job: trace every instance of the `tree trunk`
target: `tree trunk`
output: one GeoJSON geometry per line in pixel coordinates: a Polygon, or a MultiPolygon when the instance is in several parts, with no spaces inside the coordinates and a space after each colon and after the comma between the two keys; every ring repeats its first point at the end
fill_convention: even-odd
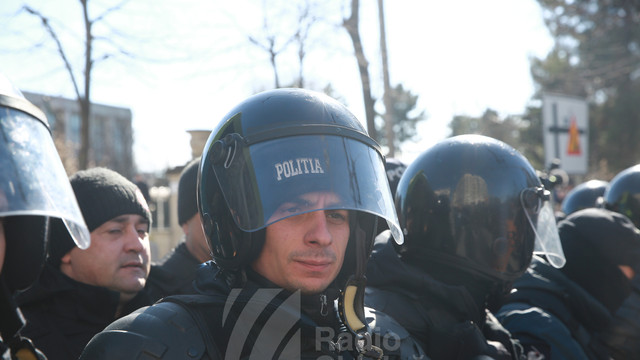
{"type": "Polygon", "coordinates": [[[89,19],[87,5],[87,0],[80,0],[83,7],[83,11],[85,27],[86,45],[85,51],[84,88],[84,92],[83,96],[78,97],[80,107],[81,119],[81,145],[79,154],[78,165],[80,170],[89,168],[89,152],[90,130],[90,122],[91,106],[90,95],[91,73],[93,63],[91,58],[92,50],[92,37],[91,28],[92,24],[89,19]]]}
{"type": "Polygon", "coordinates": [[[377,133],[375,128],[374,119],[375,114],[374,109],[374,101],[371,94],[370,76],[368,70],[368,62],[363,51],[362,44],[359,33],[359,0],[351,0],[351,14],[348,19],[344,19],[343,24],[351,38],[353,45],[359,69],[362,86],[364,104],[367,128],[369,134],[373,139],[378,139],[377,133]]]}
{"type": "Polygon", "coordinates": [[[390,82],[388,63],[386,36],[383,0],[378,0],[379,21],[380,33],[380,41],[384,87],[384,92],[383,99],[385,110],[384,119],[386,138],[386,142],[388,149],[387,157],[395,157],[395,146],[394,142],[395,138],[393,131],[394,120],[393,105],[390,82]]]}

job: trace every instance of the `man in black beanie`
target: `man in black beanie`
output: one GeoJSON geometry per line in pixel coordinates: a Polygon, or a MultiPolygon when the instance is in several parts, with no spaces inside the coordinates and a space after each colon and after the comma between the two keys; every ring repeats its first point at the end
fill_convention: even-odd
{"type": "Polygon", "coordinates": [[[85,250],[78,248],[72,240],[62,221],[52,221],[48,256],[41,277],[30,289],[18,295],[16,299],[28,321],[23,333],[31,337],[37,347],[43,351],[49,360],[62,359],[77,359],[90,338],[115,320],[151,302],[143,290],[150,270],[150,248],[148,235],[151,217],[147,203],[137,186],[116,172],[105,168],[95,168],[78,172],[71,177],[70,181],[91,236],[91,245],[85,250]]]}
{"type": "Polygon", "coordinates": [[[545,359],[608,359],[618,352],[613,342],[602,336],[613,323],[613,316],[632,292],[632,280],[640,264],[640,232],[628,218],[618,213],[599,208],[589,208],[572,213],[557,225],[566,259],[566,265],[560,269],[551,268],[545,259],[536,256],[526,274],[516,281],[508,302],[497,314],[498,318],[514,337],[518,338],[529,354],[538,353],[545,359]]]}
{"type": "Polygon", "coordinates": [[[178,190],[178,219],[184,233],[184,239],[177,246],[158,263],[152,265],[146,288],[152,302],[169,295],[186,294],[195,293],[192,283],[196,275],[196,271],[201,264],[212,259],[210,251],[206,241],[197,207],[197,177],[200,158],[198,157],[187,164],[180,175],[178,190]]]}

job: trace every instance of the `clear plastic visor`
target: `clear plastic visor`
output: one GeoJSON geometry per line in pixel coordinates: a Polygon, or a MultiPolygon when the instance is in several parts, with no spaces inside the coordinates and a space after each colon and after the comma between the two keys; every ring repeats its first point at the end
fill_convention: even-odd
{"type": "Polygon", "coordinates": [[[22,112],[0,106],[0,217],[24,215],[55,217],[62,219],[79,248],[86,249],[90,243],[90,235],[82,216],[72,189],[48,129],[39,121],[22,112]]]}
{"type": "Polygon", "coordinates": [[[529,223],[535,232],[536,237],[534,249],[534,254],[545,256],[552,266],[559,268],[565,266],[566,260],[562,247],[552,206],[550,201],[548,192],[542,188],[525,189],[521,194],[521,202],[525,210],[525,214],[529,223]],[[534,217],[537,221],[532,221],[534,217]]]}
{"type": "Polygon", "coordinates": [[[340,136],[324,135],[307,135],[275,139],[247,146],[239,139],[224,148],[223,160],[212,165],[226,201],[237,225],[244,231],[256,231],[282,219],[318,210],[354,210],[372,214],[386,220],[397,243],[403,244],[403,236],[399,226],[382,159],[375,150],[362,142],[340,136]]]}

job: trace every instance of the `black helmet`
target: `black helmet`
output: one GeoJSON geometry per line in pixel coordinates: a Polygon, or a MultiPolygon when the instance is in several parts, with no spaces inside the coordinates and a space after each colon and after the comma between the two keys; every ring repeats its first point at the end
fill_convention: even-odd
{"type": "Polygon", "coordinates": [[[564,198],[561,205],[561,209],[565,216],[580,210],[587,208],[594,208],[602,206],[603,196],[605,189],[608,184],[608,182],[600,180],[589,180],[589,181],[579,184],[568,192],[564,198]]]}
{"type": "Polygon", "coordinates": [[[4,76],[0,74],[0,217],[3,221],[6,240],[6,254],[2,274],[3,281],[11,291],[25,288],[34,281],[44,261],[47,237],[46,232],[49,216],[62,219],[79,247],[88,248],[90,237],[63,166],[53,142],[46,118],[40,110],[25,99],[21,92],[12,85],[4,76]]]}
{"type": "Polygon", "coordinates": [[[200,165],[198,203],[206,236],[216,263],[222,268],[239,269],[251,263],[260,253],[264,239],[264,228],[284,218],[324,208],[303,208],[284,214],[276,211],[282,203],[304,193],[316,191],[333,191],[341,197],[341,203],[330,207],[357,211],[352,224],[349,246],[358,250],[353,257],[347,254],[343,268],[346,273],[363,275],[374,238],[378,216],[387,221],[397,241],[401,243],[402,238],[385,173],[384,162],[378,144],[368,136],[362,125],[343,105],[323,94],[301,89],[278,89],[260,93],[249,98],[232,109],[213,131],[206,144],[200,165]],[[353,259],[351,268],[347,264],[347,258],[353,259]]]}
{"type": "Polygon", "coordinates": [[[520,276],[526,269],[531,261],[534,250],[553,255],[551,260],[556,264],[563,264],[564,259],[555,226],[555,220],[548,200],[549,192],[544,189],[534,169],[520,153],[505,143],[488,137],[476,135],[461,135],[444,140],[423,152],[407,169],[399,183],[395,199],[401,226],[405,235],[405,243],[398,250],[404,260],[420,267],[443,266],[457,269],[488,279],[492,282],[509,282],[520,276]]]}
{"type": "Polygon", "coordinates": [[[608,209],[622,214],[628,217],[634,223],[636,227],[640,227],[640,164],[624,170],[617,174],[610,182],[605,191],[603,196],[604,207],[608,209]]]}

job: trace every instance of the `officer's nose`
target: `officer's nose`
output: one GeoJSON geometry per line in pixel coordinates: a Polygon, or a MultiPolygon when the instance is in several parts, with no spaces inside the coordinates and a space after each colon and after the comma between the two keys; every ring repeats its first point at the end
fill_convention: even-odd
{"type": "Polygon", "coordinates": [[[319,211],[315,211],[305,214],[308,218],[306,224],[308,227],[307,231],[305,235],[305,240],[309,245],[323,246],[321,247],[328,246],[332,241],[332,236],[329,230],[328,224],[326,216],[326,211],[320,210],[319,211]]]}

